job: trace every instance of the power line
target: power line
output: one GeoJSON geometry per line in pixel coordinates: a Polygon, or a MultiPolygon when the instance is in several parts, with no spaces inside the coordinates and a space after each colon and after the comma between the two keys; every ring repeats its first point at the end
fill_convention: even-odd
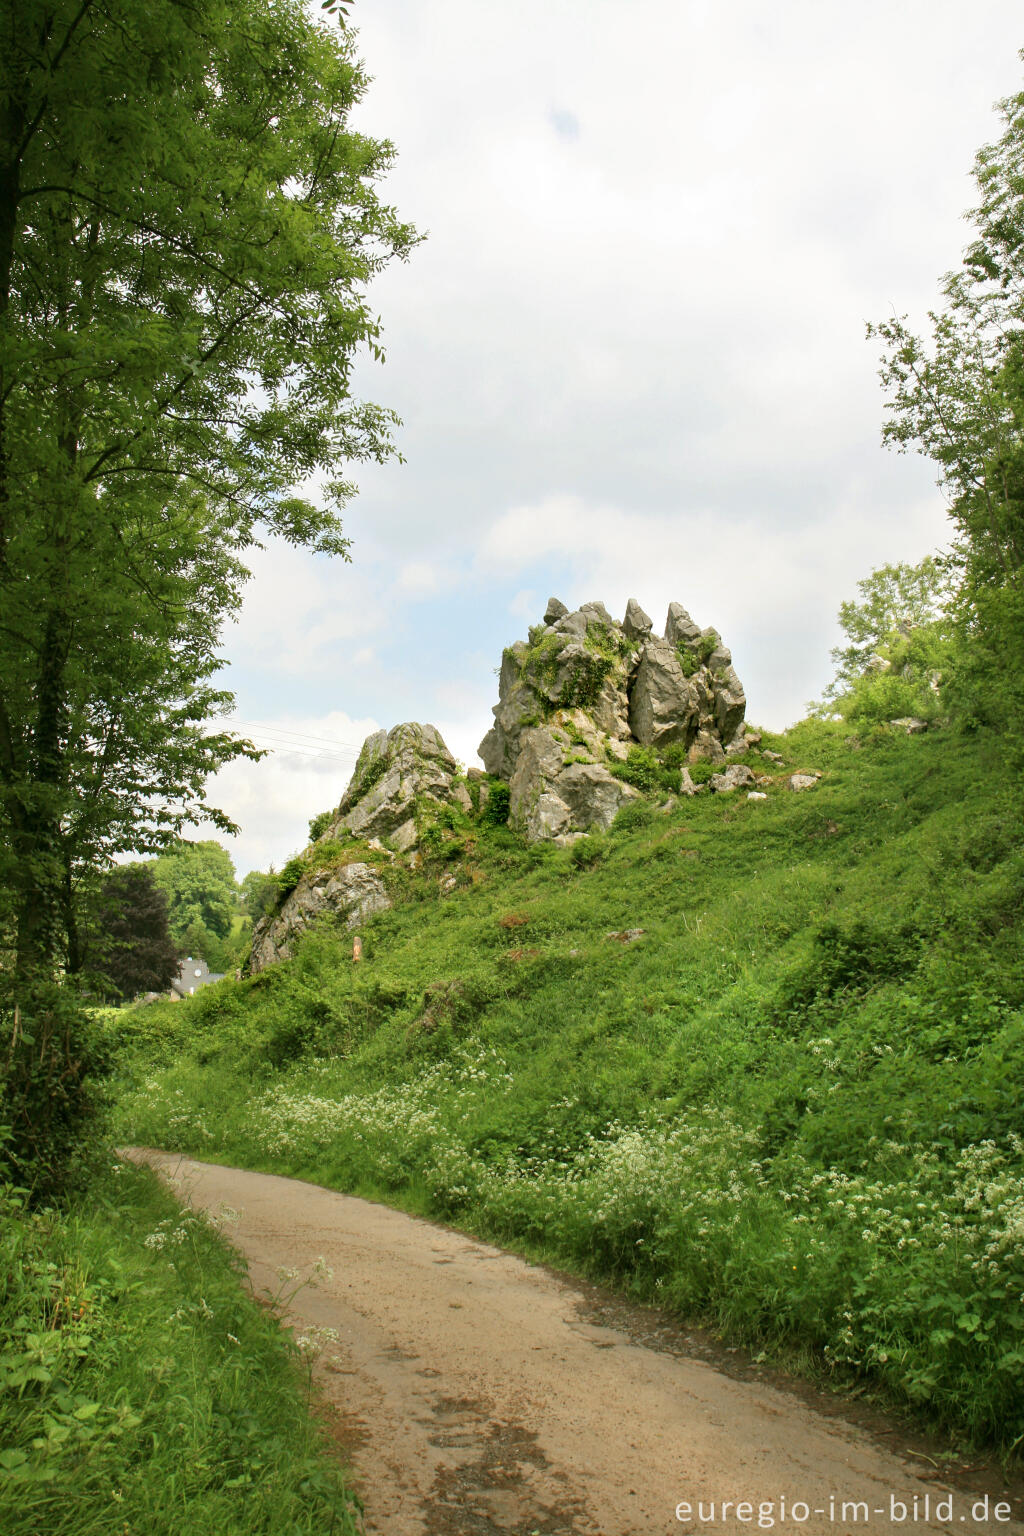
{"type": "Polygon", "coordinates": [[[357,755],[363,743],[353,739],[327,738],[310,733],[295,731],[289,728],[264,722],[248,721],[235,716],[224,717],[227,724],[261,732],[293,739],[304,745],[309,744],[320,746],[340,747],[344,750],[353,750],[357,755]]]}
{"type": "Polygon", "coordinates": [[[354,765],[358,755],[354,750],[335,752],[327,751],[297,742],[276,740],[266,732],[253,729],[250,733],[251,743],[259,749],[272,755],[289,757],[293,756],[315,761],[335,762],[350,770],[354,765]]]}

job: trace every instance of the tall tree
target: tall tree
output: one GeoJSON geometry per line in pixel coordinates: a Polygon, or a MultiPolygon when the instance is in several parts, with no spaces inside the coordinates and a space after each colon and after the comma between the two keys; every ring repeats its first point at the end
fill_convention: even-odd
{"type": "Polygon", "coordinates": [[[229,757],[253,749],[208,724],[230,701],[215,683],[220,625],[238,602],[245,555],[263,529],[318,551],[346,554],[338,513],[351,487],[338,476],[345,462],[390,454],[390,413],[349,399],[351,361],[361,348],[379,357],[378,323],[366,301],[366,283],[392,256],[405,256],[416,237],[373,190],[392,158],[391,146],[352,132],[347,120],[366,83],[344,26],[312,19],[297,0],[0,0],[0,877],[17,954],[16,991],[23,1002],[63,964],[77,965],[73,896],[78,876],[119,852],[157,848],[190,817],[229,823],[204,802],[205,777],[229,757]],[[314,474],[325,480],[318,504],[295,490],[314,474]]]}
{"type": "Polygon", "coordinates": [[[960,268],[946,275],[942,286],[943,307],[930,315],[931,337],[922,340],[900,318],[868,329],[887,343],[882,376],[890,396],[885,438],[900,450],[913,447],[936,463],[958,534],[954,554],[960,577],[955,607],[962,644],[959,671],[960,707],[1024,746],[1024,676],[1019,661],[1024,652],[1024,92],[999,104],[1005,130],[997,143],[978,152],[974,174],[981,200],[968,216],[975,232],[960,268]]]}
{"type": "Polygon", "coordinates": [[[195,924],[222,939],[229,935],[239,904],[239,895],[233,863],[226,849],[215,841],[191,842],[180,841],[174,844],[150,866],[153,879],[167,898],[170,929],[179,946],[184,943],[186,934],[195,924]]]}

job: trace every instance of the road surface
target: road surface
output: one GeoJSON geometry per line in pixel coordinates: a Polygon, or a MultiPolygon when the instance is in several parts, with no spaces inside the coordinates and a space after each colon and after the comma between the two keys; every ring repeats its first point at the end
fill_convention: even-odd
{"type": "Polygon", "coordinates": [[[299,1181],[205,1164],[154,1151],[128,1154],[157,1168],[183,1199],[215,1213],[226,1206],[240,1215],[227,1234],[245,1255],[255,1291],[281,1292],[281,1270],[311,1275],[322,1258],[334,1273],[298,1290],[288,1310],[297,1331],[330,1330],[316,1373],[365,1504],[365,1531],[388,1536],[663,1536],[673,1533],[804,1532],[811,1536],[852,1536],[860,1531],[1024,1535],[1024,1526],[995,1512],[1002,1488],[988,1493],[988,1520],[974,1503],[985,1495],[942,1483],[926,1459],[891,1453],[873,1434],[763,1380],[738,1379],[700,1358],[667,1344],[642,1320],[650,1314],[472,1238],[382,1206],[299,1181]]]}

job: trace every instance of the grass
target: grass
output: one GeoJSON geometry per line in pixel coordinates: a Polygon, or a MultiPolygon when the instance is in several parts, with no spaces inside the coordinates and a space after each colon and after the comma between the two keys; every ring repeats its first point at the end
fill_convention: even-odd
{"type": "Polygon", "coordinates": [[[8,1188],[0,1204],[0,1326],[6,1341],[0,1372],[0,1530],[10,1536],[208,1536],[298,1536],[356,1532],[355,1508],[336,1467],[321,1445],[308,1412],[308,1373],[275,1319],[246,1295],[238,1262],[211,1223],[179,1205],[148,1170],[110,1161],[95,1170],[87,1196],[63,1211],[28,1212],[8,1188]]]}
{"type": "Polygon", "coordinates": [[[765,802],[707,794],[662,813],[655,802],[628,806],[611,831],[570,849],[526,848],[507,830],[453,820],[421,874],[404,882],[395,909],[366,925],[362,965],[351,965],[351,941],[326,923],[305,937],[293,959],[242,983],[226,982],[186,1003],[118,1016],[120,1124],[124,1137],[305,1177],[428,1213],[673,1306],[735,1340],[801,1357],[820,1375],[907,1406],[959,1441],[1010,1448],[1024,1430],[1024,1147],[1021,1142],[1024,1052],[1023,859],[1019,787],[1005,781],[984,740],[938,733],[911,739],[880,730],[850,742],[846,727],[813,721],[763,744],[786,757],[765,802]],[[797,795],[783,787],[791,771],[823,769],[819,788],[797,795]],[[440,871],[457,873],[455,892],[439,897],[440,871]]]}

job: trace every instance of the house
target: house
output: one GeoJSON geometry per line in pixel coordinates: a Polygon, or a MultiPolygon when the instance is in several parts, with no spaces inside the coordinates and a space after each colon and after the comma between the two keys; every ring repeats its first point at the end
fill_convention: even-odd
{"type": "Polygon", "coordinates": [[[223,979],[224,973],[212,973],[203,959],[189,956],[181,961],[178,975],[170,983],[170,1000],[175,1001],[194,994],[200,988],[223,979]]]}

